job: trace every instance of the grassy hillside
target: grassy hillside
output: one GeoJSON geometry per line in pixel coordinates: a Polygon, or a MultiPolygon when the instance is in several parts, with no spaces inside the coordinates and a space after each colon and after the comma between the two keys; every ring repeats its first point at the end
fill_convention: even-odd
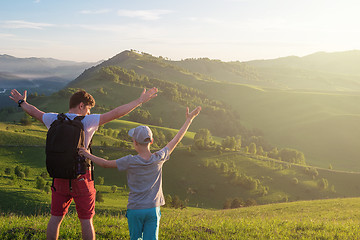
{"type": "Polygon", "coordinates": [[[262,130],[271,143],[279,146],[296,148],[304,152],[308,163],[327,168],[330,164],[336,169],[359,171],[360,167],[358,163],[358,152],[360,128],[359,129],[360,111],[359,104],[360,98],[360,94],[356,93],[326,93],[291,91],[285,91],[270,89],[257,89],[242,85],[228,84],[209,84],[205,90],[214,96],[221,97],[240,113],[242,123],[248,127],[256,127],[262,130]]]}
{"type": "MultiPolygon", "coordinates": [[[[125,51],[103,63],[86,71],[69,86],[76,87],[84,87],[96,97],[98,108],[92,112],[107,110],[135,99],[141,93],[141,87],[124,85],[101,78],[95,73],[103,67],[114,65],[124,67],[139,74],[147,74],[151,85],[151,77],[157,77],[163,80],[175,81],[193,89],[200,89],[209,100],[220,101],[229,113],[225,115],[219,111],[217,115],[204,110],[191,127],[192,132],[202,128],[207,128],[215,135],[223,134],[223,136],[235,134],[248,135],[245,130],[235,131],[229,128],[237,124],[236,120],[249,129],[260,129],[264,134],[266,140],[273,146],[294,148],[303,151],[309,164],[327,168],[331,164],[335,169],[360,171],[360,167],[357,163],[358,129],[358,118],[359,110],[358,106],[359,94],[355,92],[317,92],[294,90],[281,90],[220,82],[219,78],[214,75],[213,80],[206,75],[211,73],[221,75],[228,69],[237,69],[219,61],[203,59],[183,61],[182,66],[173,66],[171,61],[149,55],[129,51],[125,51]],[[191,72],[201,72],[200,76],[191,72]],[[192,66],[191,70],[184,70],[192,66]]],[[[177,128],[182,124],[185,108],[185,104],[169,100],[168,91],[161,89],[158,97],[144,105],[142,109],[148,111],[157,121],[161,118],[162,126],[177,128]]],[[[284,80],[289,79],[287,73],[276,69],[285,66],[291,67],[298,66],[307,71],[315,71],[315,67],[311,68],[311,63],[319,65],[322,59],[329,55],[317,54],[300,60],[296,57],[256,63],[260,67],[268,67],[277,74],[285,74],[284,80]]],[[[67,111],[68,96],[53,95],[49,98],[38,97],[30,101],[42,110],[63,112],[67,111]]],[[[21,113],[16,115],[7,114],[3,117],[3,121],[10,121],[21,118],[21,113]]],[[[258,72],[250,69],[250,76],[257,76],[258,72]]],[[[309,73],[311,77],[318,80],[321,76],[309,73]]],[[[326,66],[340,65],[335,60],[326,66]]],[[[340,68],[334,71],[330,74],[340,74],[340,68]]],[[[244,71],[245,77],[248,70],[244,67],[244,71]]],[[[301,78],[301,74],[294,74],[301,78]]],[[[304,81],[298,78],[299,83],[304,81]]],[[[331,79],[325,76],[325,80],[331,79]]]]}
{"type": "MultiPolygon", "coordinates": [[[[264,204],[280,202],[328,198],[360,196],[360,190],[359,186],[360,174],[355,173],[332,171],[325,169],[313,169],[306,166],[287,163],[261,156],[245,153],[244,150],[219,152],[214,150],[198,150],[188,145],[192,145],[194,133],[189,132],[180,146],[175,150],[170,159],[164,166],[163,175],[164,179],[163,186],[166,195],[178,196],[190,206],[195,206],[207,208],[223,208],[226,202],[235,199],[239,199],[243,205],[250,204],[246,201],[253,201],[252,204],[264,204]],[[326,181],[326,186],[322,187],[318,184],[322,181],[326,181]]],[[[6,144],[2,142],[0,148],[0,166],[2,170],[1,175],[0,195],[9,200],[7,207],[0,207],[7,211],[20,211],[18,207],[10,208],[13,197],[7,197],[13,194],[30,194],[28,200],[41,198],[30,195],[39,190],[34,189],[36,178],[46,171],[44,147],[46,129],[38,125],[27,127],[11,124],[0,124],[1,135],[11,136],[6,144]],[[15,166],[29,167],[32,175],[23,179],[19,179],[13,175],[15,166]],[[7,168],[11,170],[10,174],[5,172],[7,168]]],[[[111,146],[119,139],[105,134],[107,129],[114,127],[129,128],[136,126],[134,123],[118,120],[98,132],[94,138],[93,148],[94,154],[109,159],[116,159],[128,154],[136,154],[132,148],[125,149],[111,146]],[[103,142],[107,142],[107,147],[103,146],[103,142]]],[[[95,176],[104,176],[105,184],[108,188],[113,185],[121,187],[126,185],[126,172],[119,173],[116,169],[104,169],[96,166],[95,176]]],[[[45,194],[45,200],[40,200],[39,209],[47,206],[47,198],[45,194]]],[[[106,199],[105,204],[112,204],[114,197],[110,194],[106,199]]],[[[173,129],[159,128],[158,131],[173,132],[173,129]]]]}
{"type": "MultiPolygon", "coordinates": [[[[229,106],[238,120],[249,129],[260,129],[269,143],[274,146],[287,147],[298,149],[304,152],[308,163],[326,168],[331,164],[334,169],[360,171],[360,166],[357,162],[357,152],[359,129],[358,125],[359,115],[359,93],[346,91],[328,92],[324,90],[357,90],[358,81],[354,78],[358,73],[351,63],[346,67],[341,61],[348,59],[355,59],[360,55],[356,52],[335,53],[331,54],[319,53],[301,58],[291,57],[280,59],[251,62],[235,67],[236,63],[226,64],[220,61],[205,59],[193,59],[177,62],[167,61],[147,55],[130,52],[121,54],[102,64],[116,64],[131,69],[140,74],[148,74],[152,76],[160,70],[161,75],[155,76],[165,80],[175,80],[195,89],[199,89],[212,99],[220,100],[229,106]],[[251,79],[253,85],[258,80],[265,81],[295,89],[321,89],[319,92],[300,90],[283,90],[230,83],[235,81],[236,76],[251,79]],[[183,76],[184,70],[180,69],[186,69],[190,72],[197,72],[202,74],[192,80],[183,76]],[[211,76],[215,81],[206,81],[205,76],[211,76]],[[171,63],[182,68],[171,67],[171,63]],[[157,69],[161,66],[168,70],[157,69]]],[[[182,123],[172,124],[177,119],[181,119],[176,110],[170,113],[161,107],[165,99],[159,98],[159,102],[153,101],[153,107],[154,115],[163,117],[165,126],[176,127],[182,123]],[[170,119],[165,116],[177,116],[170,119]]],[[[217,118],[210,115],[195,122],[194,129],[201,127],[210,129],[213,133],[221,127],[233,124],[211,120],[217,118]]],[[[258,86],[267,84],[258,82],[258,86]]],[[[198,76],[195,74],[186,76],[198,76]]],[[[85,79],[81,77],[77,81],[85,79]]],[[[87,81],[91,82],[91,77],[87,81]]]]}

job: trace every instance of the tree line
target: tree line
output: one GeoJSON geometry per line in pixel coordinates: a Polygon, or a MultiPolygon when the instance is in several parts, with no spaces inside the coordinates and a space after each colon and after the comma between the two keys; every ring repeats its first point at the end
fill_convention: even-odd
{"type": "Polygon", "coordinates": [[[230,107],[221,101],[217,100],[211,99],[204,93],[200,90],[177,83],[172,82],[149,77],[144,75],[139,75],[133,70],[129,70],[116,66],[109,66],[107,67],[102,67],[98,72],[96,78],[102,81],[109,81],[129,86],[133,86],[145,88],[149,88],[155,86],[163,93],[163,96],[172,101],[191,108],[201,105],[203,114],[211,115],[214,120],[213,126],[211,128],[215,135],[221,136],[230,135],[230,133],[243,133],[247,130],[238,122],[239,116],[232,111],[230,107]]]}

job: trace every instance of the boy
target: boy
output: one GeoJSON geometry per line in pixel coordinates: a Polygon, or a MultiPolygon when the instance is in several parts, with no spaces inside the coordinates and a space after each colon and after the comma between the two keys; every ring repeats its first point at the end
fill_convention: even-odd
{"type": "Polygon", "coordinates": [[[162,167],[164,162],[168,160],[171,153],[184,136],[193,120],[200,113],[201,107],[199,106],[190,113],[188,107],[186,113],[186,121],[172,140],[162,149],[155,153],[150,153],[150,145],[153,141],[152,133],[149,127],[145,126],[139,126],[129,131],[129,134],[132,138],[134,147],[139,155],[129,155],[116,160],[106,160],[91,154],[84,148],[79,149],[79,154],[91,160],[102,167],[109,168],[118,168],[119,171],[127,170],[127,180],[130,190],[127,209],[127,214],[130,236],[131,240],[143,239],[145,240],[154,239],[158,239],[160,215],[160,206],[165,204],[162,188],[162,167]]]}
{"type": "MultiPolygon", "coordinates": [[[[73,199],[74,199],[78,215],[81,225],[83,239],[95,239],[95,233],[92,220],[95,213],[95,198],[96,192],[93,181],[90,176],[90,169],[88,169],[86,174],[79,176],[77,179],[71,180],[72,191],[70,191],[68,179],[55,178],[52,190],[51,211],[51,217],[48,224],[47,231],[47,239],[57,239],[59,234],[60,225],[73,199]]],[[[145,88],[139,98],[127,104],[122,105],[110,111],[103,114],[90,114],[90,110],[95,104],[95,100],[90,94],[85,91],[78,91],[71,96],[69,103],[69,111],[65,114],[72,120],[77,116],[85,116],[82,121],[84,127],[85,137],[84,146],[88,148],[91,138],[100,125],[121,117],[127,114],[137,107],[155,97],[158,90],[155,88],[151,88],[147,92],[145,88]]],[[[57,119],[57,113],[44,113],[32,105],[27,102],[27,91],[21,94],[14,88],[9,97],[21,107],[27,113],[45,125],[49,130],[51,123],[57,119]]]]}

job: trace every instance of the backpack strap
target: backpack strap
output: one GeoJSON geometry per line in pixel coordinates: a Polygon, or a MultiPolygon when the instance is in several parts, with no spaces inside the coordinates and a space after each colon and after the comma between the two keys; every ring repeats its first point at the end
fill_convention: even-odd
{"type": "MultiPolygon", "coordinates": [[[[94,180],[94,165],[92,161],[90,161],[90,168],[91,180],[95,181],[94,180]]],[[[82,121],[85,117],[86,116],[78,116],[73,119],[75,120],[82,121]]],[[[91,146],[92,144],[92,140],[91,138],[88,148],[90,151],[91,154],[92,152],[91,146]]]]}
{"type": "Polygon", "coordinates": [[[54,183],[54,178],[52,178],[52,183],[51,187],[52,187],[55,192],[56,190],[54,183]]]}

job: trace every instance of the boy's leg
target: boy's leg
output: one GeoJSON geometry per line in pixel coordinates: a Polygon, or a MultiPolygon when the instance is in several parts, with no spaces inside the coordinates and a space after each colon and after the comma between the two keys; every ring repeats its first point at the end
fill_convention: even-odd
{"type": "Polygon", "coordinates": [[[143,214],[143,209],[138,209],[132,210],[134,209],[128,209],[126,213],[126,216],[128,220],[128,225],[130,237],[131,240],[138,240],[139,238],[142,239],[143,235],[143,227],[145,216],[144,212],[143,214]]]}
{"type": "Polygon", "coordinates": [[[65,216],[57,216],[51,215],[51,217],[48,223],[47,230],[47,240],[54,240],[58,239],[60,226],[62,221],[64,217],[65,216]]]}
{"type": "Polygon", "coordinates": [[[156,208],[147,209],[149,210],[146,216],[145,223],[144,222],[143,239],[146,240],[157,240],[158,238],[159,229],[161,214],[160,207],[156,207],[156,208]]]}

